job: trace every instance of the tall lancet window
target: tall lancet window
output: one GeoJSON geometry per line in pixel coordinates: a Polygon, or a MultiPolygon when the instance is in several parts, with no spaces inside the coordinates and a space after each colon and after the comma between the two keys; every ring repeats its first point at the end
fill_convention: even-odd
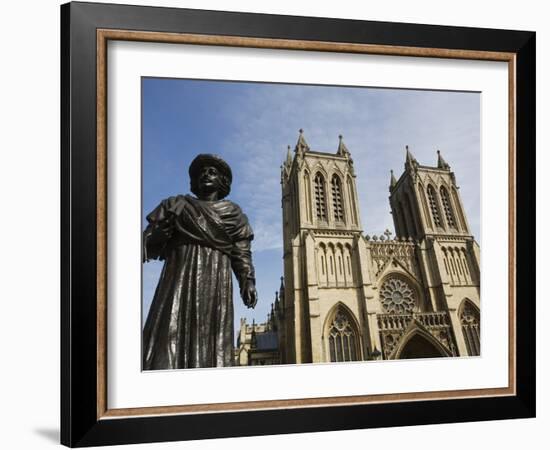
{"type": "Polygon", "coordinates": [[[359,352],[358,337],[356,330],[352,325],[352,320],[343,308],[338,307],[328,331],[328,337],[330,357],[330,362],[357,361],[359,352]]]}
{"type": "Polygon", "coordinates": [[[461,309],[460,318],[463,333],[469,356],[480,356],[480,321],[479,312],[476,307],[467,300],[465,300],[461,309]]]}
{"type": "Polygon", "coordinates": [[[337,221],[344,221],[344,211],[342,197],[342,190],[340,178],[336,175],[333,175],[331,182],[332,195],[332,199],[334,218],[337,221]]]}
{"type": "Polygon", "coordinates": [[[456,228],[456,223],[453,212],[448,192],[444,186],[440,187],[440,191],[443,207],[447,223],[451,228],[456,228]]]}
{"type": "Polygon", "coordinates": [[[306,215],[307,221],[312,222],[312,205],[310,180],[310,176],[308,172],[306,170],[304,173],[304,181],[303,179],[304,185],[305,195],[306,215]]]}
{"type": "Polygon", "coordinates": [[[317,173],[315,177],[315,196],[316,216],[318,220],[322,220],[326,221],[327,219],[326,205],[325,184],[324,178],[321,173],[317,173]]]}
{"type": "Polygon", "coordinates": [[[440,217],[438,205],[437,206],[436,194],[432,186],[428,184],[427,193],[429,204],[435,225],[439,227],[442,227],[441,217],[440,217]]]}

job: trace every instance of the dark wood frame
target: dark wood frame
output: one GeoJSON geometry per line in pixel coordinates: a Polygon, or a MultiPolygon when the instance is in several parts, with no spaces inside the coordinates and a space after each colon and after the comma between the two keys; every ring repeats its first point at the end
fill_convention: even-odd
{"type": "Polygon", "coordinates": [[[71,3],[61,6],[61,203],[61,443],[70,446],[83,446],[336,430],[377,427],[535,417],[535,34],[528,32],[286,16],[86,3],[71,3]],[[510,76],[510,146],[509,151],[510,193],[509,241],[510,255],[510,367],[508,388],[376,396],[342,397],[207,405],[200,407],[180,406],[126,410],[109,410],[106,405],[105,322],[106,227],[105,222],[106,129],[105,98],[106,42],[110,39],[168,42],[190,42],[214,45],[367,53],[508,61],[510,76]]]}

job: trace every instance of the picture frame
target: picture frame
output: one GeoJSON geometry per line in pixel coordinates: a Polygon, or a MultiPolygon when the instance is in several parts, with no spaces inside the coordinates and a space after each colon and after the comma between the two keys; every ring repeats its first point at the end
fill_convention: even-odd
{"type": "Polygon", "coordinates": [[[535,302],[534,250],[535,245],[535,33],[530,32],[304,17],[72,2],[61,7],[61,205],[61,443],[71,447],[320,431],[535,417],[535,302]],[[314,398],[294,398],[256,402],[211,403],[203,405],[179,405],[131,409],[110,409],[107,403],[107,231],[107,116],[107,43],[114,40],[289,50],[416,57],[500,61],[508,63],[509,79],[509,225],[509,385],[504,388],[380,395],[314,398]]]}

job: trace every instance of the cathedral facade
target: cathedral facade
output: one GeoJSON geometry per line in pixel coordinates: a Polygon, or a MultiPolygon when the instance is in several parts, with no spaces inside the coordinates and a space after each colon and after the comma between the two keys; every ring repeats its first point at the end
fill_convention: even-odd
{"type": "Polygon", "coordinates": [[[335,153],[311,150],[301,130],[294,152],[289,147],[287,157],[281,168],[284,277],[269,319],[278,335],[278,357],[281,363],[306,363],[437,357],[470,356],[480,355],[480,253],[478,245],[471,233],[453,172],[438,151],[436,167],[420,165],[407,147],[403,173],[397,178],[390,173],[389,198],[396,236],[388,231],[382,236],[368,236],[362,229],[353,159],[341,136],[335,153]]]}

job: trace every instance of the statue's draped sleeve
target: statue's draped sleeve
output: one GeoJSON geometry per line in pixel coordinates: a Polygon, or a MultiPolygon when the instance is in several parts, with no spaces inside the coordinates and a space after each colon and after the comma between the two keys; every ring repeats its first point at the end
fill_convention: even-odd
{"type": "Polygon", "coordinates": [[[236,204],[231,203],[228,207],[229,212],[227,220],[228,230],[234,243],[230,255],[232,269],[238,281],[241,292],[247,280],[255,281],[255,273],[252,261],[251,250],[251,242],[253,238],[253,232],[249,224],[247,217],[236,204]]]}
{"type": "Polygon", "coordinates": [[[169,240],[169,236],[164,232],[173,228],[173,216],[170,210],[170,206],[174,201],[172,196],[171,198],[164,200],[149,214],[146,217],[148,224],[143,234],[143,261],[146,262],[152,259],[157,259],[164,260],[165,250],[169,240]]]}

